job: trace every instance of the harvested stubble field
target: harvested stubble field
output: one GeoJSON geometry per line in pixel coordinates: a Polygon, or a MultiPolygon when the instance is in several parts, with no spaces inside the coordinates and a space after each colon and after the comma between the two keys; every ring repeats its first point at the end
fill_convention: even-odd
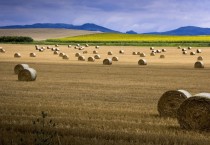
{"type": "MultiPolygon", "coordinates": [[[[210,141],[210,133],[181,130],[176,119],[168,118],[160,118],[157,111],[157,103],[159,98],[165,91],[170,90],[184,89],[194,94],[201,92],[210,92],[209,86],[210,60],[210,49],[206,48],[202,48],[202,53],[194,56],[186,55],[182,55],[181,50],[173,47],[167,48],[165,53],[166,59],[159,59],[160,53],[155,56],[149,56],[149,47],[109,47],[102,46],[97,49],[102,58],[94,62],[78,61],[74,54],[81,51],[63,46],[59,47],[61,51],[69,55],[70,60],[64,60],[50,50],[46,50],[43,52],[36,51],[34,45],[18,45],[0,44],[6,51],[6,53],[0,53],[0,144],[33,144],[36,137],[33,131],[35,128],[32,121],[40,117],[41,111],[46,111],[48,115],[47,119],[51,119],[56,123],[56,127],[48,130],[57,130],[62,145],[68,144],[75,145],[82,144],[98,145],[103,144],[122,145],[126,144],[133,145],[155,145],[159,144],[166,145],[207,145],[210,141]],[[13,73],[14,66],[19,63],[26,63],[37,70],[37,80],[33,82],[23,82],[17,81],[17,75],[13,73]],[[102,65],[103,58],[111,57],[107,55],[107,51],[112,51],[114,56],[119,56],[119,62],[115,62],[110,66],[102,65]],[[148,62],[148,66],[138,66],[139,55],[132,55],[133,50],[143,52],[147,55],[145,58],[148,62]],[[193,69],[194,63],[200,55],[204,57],[205,69],[193,69]],[[36,52],[37,57],[31,59],[28,55],[32,52],[36,52]],[[19,52],[22,58],[14,58],[14,52],[19,52]],[[121,49],[125,50],[125,54],[118,54],[121,49]]],[[[96,49],[92,46],[85,48],[89,53],[83,56],[93,56],[92,51],[96,49]]]]}

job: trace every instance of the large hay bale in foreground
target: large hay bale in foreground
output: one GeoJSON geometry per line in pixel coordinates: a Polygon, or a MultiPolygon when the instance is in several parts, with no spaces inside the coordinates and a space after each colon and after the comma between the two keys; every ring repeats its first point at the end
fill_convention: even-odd
{"type": "Polygon", "coordinates": [[[112,56],[112,61],[119,61],[119,58],[115,56],[113,58],[112,56]]]}
{"type": "Polygon", "coordinates": [[[93,57],[88,57],[88,61],[90,62],[94,62],[95,60],[95,58],[93,57]]]}
{"type": "Polygon", "coordinates": [[[14,56],[16,58],[20,58],[21,56],[21,54],[19,53],[15,53],[14,56]]]}
{"type": "Polygon", "coordinates": [[[160,98],[158,102],[157,108],[158,108],[159,115],[162,117],[176,117],[177,115],[177,111],[181,104],[188,98],[192,96],[188,91],[184,90],[169,90],[171,91],[166,91],[160,98]]]}
{"type": "Polygon", "coordinates": [[[36,57],[36,54],[34,53],[30,53],[30,57],[36,57]]]}
{"type": "Polygon", "coordinates": [[[35,69],[31,68],[26,68],[22,70],[18,73],[18,80],[21,81],[35,81],[37,76],[37,73],[35,69]]]}
{"type": "Polygon", "coordinates": [[[141,59],[138,61],[138,65],[147,65],[147,61],[145,59],[141,59]]]}
{"type": "Polygon", "coordinates": [[[195,61],[194,68],[204,68],[204,63],[201,61],[197,61],[196,63],[195,61]]]}
{"type": "Polygon", "coordinates": [[[177,113],[177,118],[181,128],[189,130],[209,131],[210,131],[210,93],[199,93],[185,100],[180,106],[177,113]]]}
{"type": "Polygon", "coordinates": [[[29,66],[28,64],[17,64],[14,68],[14,73],[17,74],[22,70],[30,67],[29,66]]]}
{"type": "Polygon", "coordinates": [[[111,58],[107,58],[103,60],[103,64],[106,65],[112,65],[112,59],[111,58]]]}

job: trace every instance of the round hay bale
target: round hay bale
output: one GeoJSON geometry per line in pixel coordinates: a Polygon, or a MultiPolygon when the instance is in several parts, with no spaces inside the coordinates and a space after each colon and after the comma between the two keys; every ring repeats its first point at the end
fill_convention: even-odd
{"type": "Polygon", "coordinates": [[[79,50],[84,50],[84,47],[79,47],[79,50]]]}
{"type": "Polygon", "coordinates": [[[154,47],[150,47],[150,50],[154,50],[154,47]]]}
{"type": "Polygon", "coordinates": [[[62,58],[68,60],[69,58],[69,56],[65,54],[64,54],[62,58]]]}
{"type": "Polygon", "coordinates": [[[79,47],[81,45],[79,44],[75,45],[79,47]]]}
{"type": "Polygon", "coordinates": [[[52,51],[56,51],[56,48],[51,48],[52,51]]]}
{"type": "Polygon", "coordinates": [[[41,49],[45,50],[45,47],[41,47],[41,49]]]}
{"type": "Polygon", "coordinates": [[[50,46],[47,46],[47,49],[50,49],[50,46]]]}
{"type": "Polygon", "coordinates": [[[94,50],[93,53],[94,54],[98,54],[98,51],[94,50]]]}
{"type": "Polygon", "coordinates": [[[59,48],[55,48],[55,51],[60,51],[60,49],[59,48]]]}
{"type": "Polygon", "coordinates": [[[21,81],[35,81],[37,76],[37,73],[35,69],[31,68],[26,68],[22,70],[18,73],[18,80],[21,81]]]}
{"type": "Polygon", "coordinates": [[[82,55],[79,53],[75,53],[75,57],[78,57],[82,55]]]}
{"type": "Polygon", "coordinates": [[[55,44],[55,47],[59,47],[59,45],[57,44],[55,44]]]}
{"type": "Polygon", "coordinates": [[[30,57],[36,57],[36,54],[34,53],[30,53],[30,57]]]}
{"type": "Polygon", "coordinates": [[[59,56],[62,57],[66,54],[64,53],[59,53],[59,56]]]}
{"type": "Polygon", "coordinates": [[[119,52],[120,54],[124,54],[124,50],[120,50],[119,52]]]}
{"type": "Polygon", "coordinates": [[[78,59],[80,61],[85,61],[85,56],[79,56],[78,59]]]}
{"type": "Polygon", "coordinates": [[[137,52],[132,52],[133,55],[137,55],[137,52]]]}
{"type": "Polygon", "coordinates": [[[95,46],[96,49],[99,49],[99,46],[95,46]]]}
{"type": "Polygon", "coordinates": [[[197,53],[201,53],[202,52],[201,49],[197,49],[196,51],[197,53]]]}
{"type": "Polygon", "coordinates": [[[193,47],[188,47],[188,50],[191,50],[192,48],[193,47]]]}
{"type": "Polygon", "coordinates": [[[110,51],[109,50],[108,55],[112,55],[114,54],[110,51]]]}
{"type": "Polygon", "coordinates": [[[201,93],[194,95],[194,96],[187,99],[181,104],[177,112],[177,119],[182,129],[193,130],[206,131],[210,131],[210,93],[201,93]]]}
{"type": "Polygon", "coordinates": [[[145,53],[141,53],[140,56],[141,57],[146,57],[146,54],[145,53]]]}
{"type": "Polygon", "coordinates": [[[160,116],[163,117],[177,117],[177,111],[181,104],[188,98],[192,96],[188,91],[184,90],[169,90],[171,91],[166,91],[160,98],[158,102],[157,108],[160,116]]]}
{"type": "Polygon", "coordinates": [[[161,53],[162,51],[161,50],[157,50],[156,53],[161,53]]]}
{"type": "Polygon", "coordinates": [[[17,74],[22,70],[30,67],[29,66],[28,64],[17,64],[14,68],[14,73],[17,74]]]}
{"type": "Polygon", "coordinates": [[[85,44],[85,47],[89,47],[89,45],[87,44],[85,44]]]}
{"type": "Polygon", "coordinates": [[[176,47],[179,49],[181,49],[181,46],[176,47]]]}
{"type": "Polygon", "coordinates": [[[155,54],[156,53],[152,52],[151,51],[150,56],[155,56],[155,54]]]}
{"type": "Polygon", "coordinates": [[[71,48],[71,45],[68,45],[68,48],[71,48]]]}
{"type": "Polygon", "coordinates": [[[141,55],[141,52],[137,52],[137,55],[141,55]]]}
{"type": "Polygon", "coordinates": [[[196,59],[199,61],[203,61],[203,57],[201,56],[200,56],[196,59]]]}
{"type": "Polygon", "coordinates": [[[182,51],[187,51],[187,49],[186,48],[182,48],[182,51]]]}
{"type": "Polygon", "coordinates": [[[103,60],[103,64],[106,65],[112,65],[112,59],[111,58],[107,58],[103,60]]]}
{"type": "Polygon", "coordinates": [[[39,45],[35,45],[35,49],[38,50],[39,49],[39,45]]]}
{"type": "Polygon", "coordinates": [[[14,56],[16,58],[20,58],[21,56],[21,54],[19,53],[15,53],[14,56]]]}
{"type": "Polygon", "coordinates": [[[165,58],[165,55],[160,55],[160,58],[163,59],[165,58]]]}
{"type": "Polygon", "coordinates": [[[187,51],[182,51],[182,54],[186,55],[187,53],[187,51]]]}
{"type": "Polygon", "coordinates": [[[150,52],[157,53],[157,50],[153,50],[150,52]]]}
{"type": "Polygon", "coordinates": [[[87,51],[83,51],[83,54],[87,54],[89,52],[87,51]]]}
{"type": "Polygon", "coordinates": [[[100,55],[97,54],[93,57],[96,59],[100,59],[101,58],[100,55]]]}
{"type": "Polygon", "coordinates": [[[44,50],[45,49],[39,48],[39,52],[43,52],[44,50]]]}
{"type": "Polygon", "coordinates": [[[74,49],[79,49],[80,47],[79,46],[75,46],[74,49]]]}
{"type": "Polygon", "coordinates": [[[201,61],[197,61],[196,63],[195,61],[194,68],[204,68],[204,63],[201,61]]]}
{"type": "Polygon", "coordinates": [[[166,49],[162,49],[162,52],[166,52],[167,50],[166,49]]]}
{"type": "Polygon", "coordinates": [[[112,56],[112,61],[119,61],[119,58],[115,56],[113,58],[112,56]]]}
{"type": "Polygon", "coordinates": [[[7,51],[5,49],[1,48],[0,51],[1,53],[5,53],[7,51]]]}
{"type": "Polygon", "coordinates": [[[190,52],[190,55],[195,55],[197,53],[193,52],[190,52]]]}
{"type": "Polygon", "coordinates": [[[88,57],[88,61],[90,62],[94,62],[95,60],[95,58],[93,57],[88,57]]]}
{"type": "Polygon", "coordinates": [[[145,59],[141,59],[138,61],[138,65],[147,65],[147,61],[145,59]]]}
{"type": "Polygon", "coordinates": [[[58,51],[54,51],[53,53],[54,55],[58,55],[60,53],[58,51]]]}

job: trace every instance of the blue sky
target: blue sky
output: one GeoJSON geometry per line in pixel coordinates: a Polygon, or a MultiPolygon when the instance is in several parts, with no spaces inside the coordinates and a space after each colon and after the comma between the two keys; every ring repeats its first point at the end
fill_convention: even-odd
{"type": "Polygon", "coordinates": [[[0,26],[21,24],[46,23],[65,23],[78,25],[86,23],[93,23],[115,30],[123,32],[130,30],[133,30],[139,33],[156,31],[160,32],[178,28],[184,26],[189,26],[210,27],[210,0],[141,0],[72,0],[0,0],[0,26]]]}

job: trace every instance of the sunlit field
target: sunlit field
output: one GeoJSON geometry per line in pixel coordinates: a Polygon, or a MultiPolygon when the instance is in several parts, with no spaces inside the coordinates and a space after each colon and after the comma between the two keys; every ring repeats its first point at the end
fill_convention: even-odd
{"type": "Polygon", "coordinates": [[[48,48],[43,52],[36,51],[34,45],[4,44],[0,44],[6,51],[6,53],[0,53],[0,144],[34,144],[40,137],[35,130],[40,123],[42,111],[46,112],[45,124],[49,124],[51,119],[55,126],[44,126],[47,131],[46,138],[56,132],[50,143],[66,145],[168,145],[208,145],[210,141],[210,133],[206,132],[190,131],[181,129],[175,118],[160,118],[157,109],[157,104],[158,100],[165,91],[171,90],[184,89],[193,94],[204,92],[210,92],[209,84],[210,64],[210,49],[206,47],[198,48],[203,51],[194,55],[190,55],[191,50],[196,52],[196,48],[189,49],[187,55],[183,55],[181,50],[176,47],[153,47],[156,49],[166,49],[166,51],[151,57],[149,47],[125,46],[100,46],[99,50],[92,46],[87,47],[83,50],[74,49],[74,45],[70,48],[65,45],[59,45],[60,51],[69,55],[69,59],[65,60],[55,54],[48,48]],[[37,71],[37,81],[25,82],[18,81],[17,75],[13,74],[15,65],[20,63],[27,63],[37,71]],[[195,69],[194,64],[197,60],[197,56],[202,56],[205,67],[204,69],[195,69]],[[111,58],[114,56],[119,57],[119,61],[115,62],[111,65],[103,65],[104,58],[111,58]],[[95,49],[102,58],[93,62],[88,62],[87,57],[94,56],[93,52],[95,49]],[[78,52],[85,56],[86,61],[78,61],[74,54],[78,52]],[[147,60],[148,65],[144,66],[138,65],[138,60],[143,58],[147,60]],[[134,52],[145,52],[146,58],[131,54],[134,52]],[[13,58],[16,52],[21,53],[21,58],[13,58]],[[28,57],[31,52],[36,53],[37,57],[28,57]],[[119,54],[119,50],[124,50],[125,54],[119,54]],[[108,55],[107,51],[112,51],[114,55],[108,55]],[[165,55],[165,59],[160,59],[161,54],[165,55]],[[87,54],[82,53],[86,50],[87,54]],[[39,122],[36,121],[40,118],[39,122]]]}
{"type": "Polygon", "coordinates": [[[62,38],[56,39],[48,39],[51,41],[58,41],[62,42],[71,41],[86,41],[84,42],[91,41],[91,42],[98,41],[107,41],[111,42],[116,41],[124,41],[133,42],[137,41],[144,42],[210,42],[210,37],[209,35],[193,36],[177,36],[159,35],[141,34],[130,34],[112,33],[102,33],[98,34],[94,34],[84,35],[69,37],[62,38]]]}

